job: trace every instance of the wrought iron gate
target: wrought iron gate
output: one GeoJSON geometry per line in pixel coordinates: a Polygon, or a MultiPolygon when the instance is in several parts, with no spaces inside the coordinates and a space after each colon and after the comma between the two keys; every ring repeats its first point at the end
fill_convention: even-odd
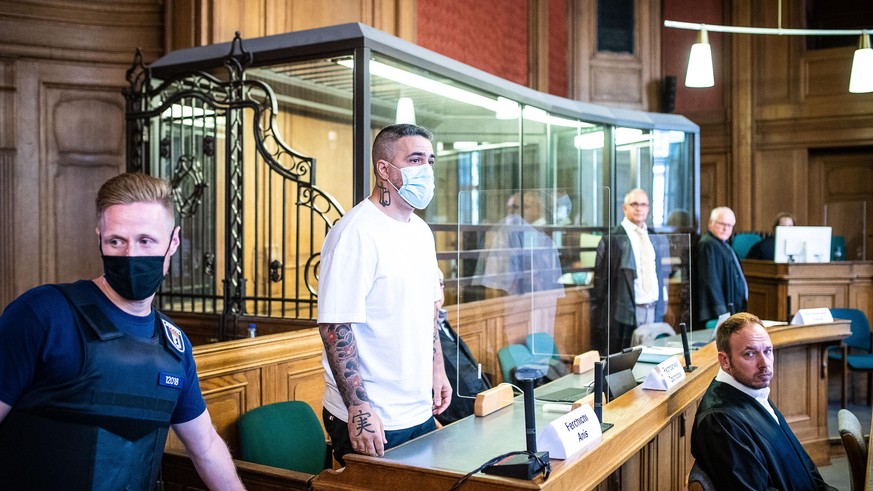
{"type": "Polygon", "coordinates": [[[316,286],[321,242],[329,229],[344,213],[337,201],[315,185],[316,158],[299,153],[286,144],[276,128],[277,99],[272,88],[263,81],[246,79],[246,70],[252,60],[237,34],[225,59],[223,71],[209,72],[195,70],[163,81],[152,77],[139,52],[126,76],[130,86],[125,89],[127,129],[127,169],[132,172],[142,172],[169,180],[173,185],[178,225],[182,227],[182,242],[156,301],[159,308],[170,311],[221,315],[219,339],[233,338],[238,316],[312,320],[316,319],[316,286]]]}

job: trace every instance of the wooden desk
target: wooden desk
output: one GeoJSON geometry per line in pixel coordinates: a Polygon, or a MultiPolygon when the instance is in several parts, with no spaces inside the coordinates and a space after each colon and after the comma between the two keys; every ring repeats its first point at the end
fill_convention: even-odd
{"type": "Polygon", "coordinates": [[[873,319],[873,261],[845,261],[817,264],[781,263],[759,260],[742,260],[742,267],[749,286],[749,298],[748,311],[762,318],[786,320],[788,315],[787,297],[791,296],[791,310],[795,313],[798,309],[819,307],[836,308],[856,308],[866,313],[867,317],[873,319]]]}
{"type": "MultiPolygon", "coordinates": [[[[552,489],[556,490],[605,488],[612,473],[622,489],[683,489],[693,461],[690,455],[690,433],[699,400],[718,371],[714,342],[693,353],[692,363],[699,367],[681,384],[666,392],[642,390],[639,386],[604,407],[604,420],[615,425],[597,446],[567,461],[552,460],[552,476],[547,480],[522,481],[478,474],[465,483],[463,490],[552,489]]],[[[347,467],[341,471],[326,470],[311,482],[315,490],[386,489],[448,489],[462,476],[490,458],[509,451],[524,449],[523,405],[520,398],[510,406],[484,418],[471,417],[389,451],[383,459],[351,454],[346,457],[347,467]]],[[[774,383],[772,398],[785,415],[801,442],[816,453],[821,438],[827,438],[826,395],[826,371],[822,370],[822,351],[826,345],[848,336],[850,327],[847,322],[813,326],[782,326],[769,329],[776,349],[776,380],[783,380],[784,391],[774,383]],[[813,386],[805,391],[796,390],[802,384],[813,386]]],[[[539,428],[558,417],[537,408],[537,423],[539,428]]]]}

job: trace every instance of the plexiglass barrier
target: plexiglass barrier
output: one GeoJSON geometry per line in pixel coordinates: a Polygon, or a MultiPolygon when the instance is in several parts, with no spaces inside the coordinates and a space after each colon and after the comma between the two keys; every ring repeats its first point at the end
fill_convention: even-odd
{"type": "MultiPolygon", "coordinates": [[[[457,368],[455,398],[474,398],[477,392],[502,381],[519,385],[515,374],[523,367],[537,371],[537,399],[547,402],[569,403],[574,396],[583,397],[593,385],[593,371],[572,374],[573,358],[595,348],[605,363],[605,373],[610,376],[630,360],[621,351],[637,347],[643,362],[631,361],[623,380],[639,383],[656,360],[650,352],[673,352],[681,357],[680,322],[690,331],[690,236],[686,234],[656,234],[622,222],[625,217],[638,220],[641,214],[631,208],[648,208],[642,198],[623,206],[624,216],[602,218],[602,223],[582,223],[578,215],[566,216],[566,199],[553,190],[517,190],[475,191],[459,193],[458,237],[465,237],[456,261],[476,274],[458,279],[459,297],[464,300],[452,306],[457,342],[454,353],[447,353],[457,368]],[[641,348],[656,345],[663,347],[655,350],[641,348]],[[490,385],[481,381],[488,376],[490,385]]],[[[604,211],[612,198],[609,188],[601,188],[597,196],[588,195],[588,202],[572,208],[597,207],[604,211]]],[[[603,388],[609,400],[611,391],[627,390],[614,383],[603,388]]],[[[694,334],[689,338],[699,343],[707,336],[694,334]]],[[[650,220],[646,209],[642,218],[650,220]]]]}

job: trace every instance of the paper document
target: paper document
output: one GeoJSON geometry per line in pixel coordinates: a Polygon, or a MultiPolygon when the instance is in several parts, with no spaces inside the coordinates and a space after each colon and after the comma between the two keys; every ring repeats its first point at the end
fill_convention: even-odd
{"type": "Polygon", "coordinates": [[[640,362],[657,364],[662,362],[670,357],[683,354],[683,350],[681,347],[659,346],[652,346],[650,347],[644,347],[638,361],[640,362]]]}

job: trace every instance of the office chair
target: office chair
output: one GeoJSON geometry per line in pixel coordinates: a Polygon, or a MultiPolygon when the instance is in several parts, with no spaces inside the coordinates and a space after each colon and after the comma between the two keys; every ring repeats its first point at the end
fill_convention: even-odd
{"type": "Polygon", "coordinates": [[[525,339],[525,344],[531,354],[535,358],[547,358],[557,360],[559,359],[559,354],[553,336],[545,332],[535,332],[528,335],[525,339]]]}
{"type": "Polygon", "coordinates": [[[318,474],[329,466],[329,454],[321,424],[311,407],[307,403],[300,401],[287,401],[257,407],[239,417],[237,424],[239,432],[241,460],[311,474],[318,474]]]}
{"type": "Polygon", "coordinates": [[[498,352],[498,360],[501,368],[502,382],[512,383],[513,381],[511,376],[512,370],[531,361],[533,356],[527,346],[520,344],[511,344],[501,348],[498,352]]]}
{"type": "Polygon", "coordinates": [[[870,405],[873,398],[873,379],[870,378],[873,371],[873,352],[871,352],[871,333],[869,323],[864,313],[858,309],[838,308],[830,308],[832,318],[849,319],[851,328],[851,335],[843,340],[839,348],[830,348],[829,353],[829,359],[842,361],[841,407],[846,409],[847,399],[848,370],[867,373],[867,404],[870,405]]]}
{"type": "Polygon", "coordinates": [[[843,261],[847,260],[846,253],[846,244],[844,236],[832,236],[831,253],[831,261],[843,261]]]}
{"type": "Polygon", "coordinates": [[[716,489],[713,483],[709,477],[698,464],[696,460],[689,474],[687,491],[715,491],[716,489]]]}
{"type": "Polygon", "coordinates": [[[865,489],[865,477],[867,461],[867,445],[862,432],[861,424],[855,415],[850,411],[842,408],[838,413],[838,427],[843,446],[845,450],[849,464],[851,478],[850,482],[852,491],[860,491],[865,489]]]}
{"type": "Polygon", "coordinates": [[[731,243],[732,247],[737,255],[739,259],[745,259],[753,245],[754,245],[762,240],[761,234],[756,233],[740,233],[735,235],[731,243]]]}

